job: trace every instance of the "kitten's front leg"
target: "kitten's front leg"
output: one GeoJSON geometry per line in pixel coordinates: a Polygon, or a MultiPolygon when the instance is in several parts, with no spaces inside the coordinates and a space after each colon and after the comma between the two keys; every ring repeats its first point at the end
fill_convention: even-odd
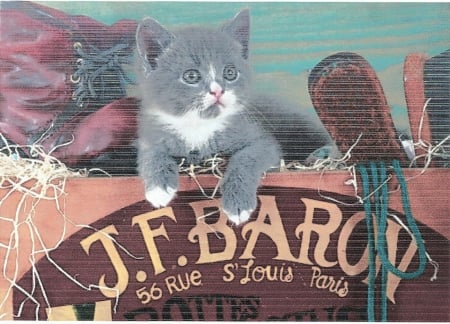
{"type": "Polygon", "coordinates": [[[221,184],[222,198],[222,206],[230,221],[237,225],[239,225],[247,221],[250,217],[257,205],[257,200],[256,193],[263,173],[273,166],[280,162],[280,152],[278,144],[274,141],[270,139],[261,140],[237,152],[231,157],[224,177],[221,184]]]}
{"type": "Polygon", "coordinates": [[[178,189],[178,165],[174,159],[163,152],[159,152],[155,150],[150,151],[140,150],[138,158],[138,168],[140,176],[143,178],[145,187],[145,194],[146,200],[150,202],[155,208],[159,208],[167,206],[175,196],[178,189]]]}

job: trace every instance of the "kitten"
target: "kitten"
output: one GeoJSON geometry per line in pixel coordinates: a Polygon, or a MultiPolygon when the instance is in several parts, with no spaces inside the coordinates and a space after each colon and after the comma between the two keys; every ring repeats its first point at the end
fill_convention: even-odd
{"type": "Polygon", "coordinates": [[[246,8],[218,29],[190,27],[171,33],[150,17],[145,19],[139,24],[136,32],[138,88],[141,104],[138,141],[138,170],[144,181],[147,200],[156,208],[167,206],[176,194],[178,186],[178,168],[177,157],[185,157],[188,163],[197,163],[218,153],[229,156],[228,166],[220,185],[222,196],[222,207],[231,222],[238,225],[248,220],[257,203],[256,192],[262,174],[271,167],[279,164],[281,156],[304,160],[314,150],[332,141],[322,126],[312,123],[299,114],[296,107],[265,96],[252,94],[251,86],[251,72],[248,60],[249,52],[249,12],[246,8]],[[282,154],[281,146],[290,146],[290,150],[282,154]]]}

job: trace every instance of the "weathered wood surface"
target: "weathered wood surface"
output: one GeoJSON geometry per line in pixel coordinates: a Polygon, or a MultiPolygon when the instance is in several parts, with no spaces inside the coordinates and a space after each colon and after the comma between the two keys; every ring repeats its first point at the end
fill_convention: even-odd
{"type": "MultiPolygon", "coordinates": [[[[26,224],[32,223],[47,248],[52,247],[65,240],[88,224],[92,224],[102,218],[122,208],[144,200],[143,181],[137,177],[115,177],[106,178],[68,179],[65,188],[66,193],[59,201],[61,209],[51,200],[42,200],[34,207],[30,198],[22,208],[18,210],[18,202],[22,199],[19,191],[7,197],[0,206],[1,223],[0,244],[7,247],[12,239],[16,239],[15,243],[20,247],[20,253],[16,254],[16,250],[0,249],[0,263],[5,264],[6,258],[16,266],[4,269],[10,278],[20,278],[30,267],[30,257],[37,261],[45,257],[45,253],[36,251],[40,244],[29,239],[31,227],[26,224]],[[10,237],[14,233],[15,237],[10,237]]],[[[446,238],[450,238],[450,220],[447,216],[450,212],[450,205],[448,201],[448,192],[450,192],[450,182],[441,180],[450,178],[450,169],[430,169],[420,176],[421,169],[409,169],[404,171],[407,182],[412,212],[417,221],[446,238]]],[[[307,190],[320,190],[325,195],[336,193],[354,198],[355,190],[353,186],[344,184],[350,177],[348,172],[334,171],[321,174],[314,172],[297,172],[269,173],[262,181],[262,186],[275,187],[279,191],[293,190],[298,187],[307,190]]],[[[0,313],[11,319],[12,309],[12,295],[7,293],[10,283],[0,275],[0,298],[3,302],[0,313]]],[[[396,190],[396,182],[390,182],[390,209],[403,213],[400,191],[396,190]]],[[[195,191],[199,199],[203,197],[196,182],[187,176],[182,176],[180,183],[180,191],[195,191]]],[[[214,188],[217,184],[218,178],[204,174],[198,178],[203,188],[214,188]]],[[[0,198],[4,198],[7,191],[0,192],[0,198]]]]}

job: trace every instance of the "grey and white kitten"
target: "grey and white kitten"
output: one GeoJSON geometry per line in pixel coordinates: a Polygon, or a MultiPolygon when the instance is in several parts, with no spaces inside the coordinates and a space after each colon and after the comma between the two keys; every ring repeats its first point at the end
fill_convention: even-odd
{"type": "Polygon", "coordinates": [[[185,157],[188,163],[196,163],[220,153],[229,157],[227,168],[220,185],[222,196],[222,208],[232,223],[240,224],[248,220],[257,203],[256,193],[262,174],[271,167],[278,165],[281,157],[304,160],[316,149],[332,142],[322,126],[316,125],[299,114],[297,107],[266,96],[252,94],[251,85],[251,72],[248,60],[249,52],[249,12],[246,8],[219,28],[188,27],[171,33],[152,18],[145,18],[138,26],[136,35],[137,53],[138,89],[141,102],[138,142],[138,170],[144,181],[146,199],[156,208],[167,206],[175,196],[178,188],[178,157],[185,157]],[[282,146],[289,147],[283,155],[282,146]]]}

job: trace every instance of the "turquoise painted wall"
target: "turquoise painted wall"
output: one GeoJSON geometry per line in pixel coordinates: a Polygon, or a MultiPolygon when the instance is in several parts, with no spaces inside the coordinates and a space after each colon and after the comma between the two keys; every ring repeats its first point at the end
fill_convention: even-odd
{"type": "Polygon", "coordinates": [[[40,3],[74,14],[88,15],[107,24],[111,24],[122,18],[139,20],[146,16],[151,16],[166,25],[175,27],[190,24],[204,24],[219,25],[222,21],[230,18],[243,7],[250,7],[252,15],[252,23],[251,38],[255,69],[260,72],[275,71],[285,71],[296,73],[308,69],[328,54],[345,50],[356,51],[368,58],[376,69],[384,69],[393,64],[401,63],[406,53],[416,51],[424,51],[433,55],[441,52],[450,46],[450,3],[321,3],[293,2],[284,3],[232,2],[122,2],[118,1],[108,2],[75,1],[53,2],[40,1],[40,3]]]}
{"type": "Polygon", "coordinates": [[[326,56],[341,51],[353,51],[365,57],[376,70],[382,82],[386,95],[391,106],[397,127],[403,130],[408,129],[405,107],[402,72],[404,58],[410,52],[424,52],[431,56],[441,53],[450,47],[450,3],[395,3],[389,2],[373,3],[273,2],[126,2],[116,1],[110,2],[72,1],[54,2],[38,1],[42,4],[73,14],[87,15],[109,25],[123,18],[139,20],[146,16],[151,16],[170,28],[174,28],[189,24],[199,24],[220,25],[223,21],[232,17],[242,8],[250,7],[252,17],[251,42],[251,59],[260,87],[291,96],[302,103],[306,109],[312,108],[306,88],[308,71],[326,56]]]}

